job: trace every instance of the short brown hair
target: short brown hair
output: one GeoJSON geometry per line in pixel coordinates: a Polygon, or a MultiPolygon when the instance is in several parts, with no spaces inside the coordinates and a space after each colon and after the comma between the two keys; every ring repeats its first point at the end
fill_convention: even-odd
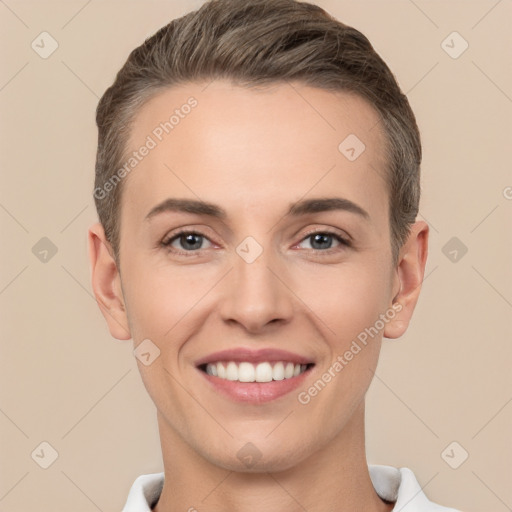
{"type": "Polygon", "coordinates": [[[294,0],[209,0],[199,9],[169,23],[131,52],[112,85],[106,90],[97,107],[98,145],[95,172],[95,202],[100,220],[119,264],[120,211],[122,183],[116,184],[108,195],[98,193],[109,183],[122,163],[134,118],[142,105],[159,91],[175,85],[227,78],[237,85],[250,87],[292,81],[331,91],[348,91],[364,97],[379,113],[386,141],[386,179],[389,195],[390,236],[394,264],[418,213],[420,194],[421,141],[415,118],[406,96],[402,93],[393,74],[362,33],[338,21],[318,6],[294,0]]]}

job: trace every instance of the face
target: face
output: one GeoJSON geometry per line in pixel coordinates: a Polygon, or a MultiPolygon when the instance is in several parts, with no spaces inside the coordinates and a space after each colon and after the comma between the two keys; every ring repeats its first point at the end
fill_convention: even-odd
{"type": "MultiPolygon", "coordinates": [[[[188,84],[161,92],[142,107],[135,120],[128,149],[135,151],[151,139],[155,144],[124,179],[120,220],[120,274],[111,266],[112,289],[107,319],[114,337],[134,340],[134,347],[145,347],[150,364],[137,361],[144,384],[158,410],[160,429],[213,464],[233,470],[287,469],[339,438],[360,409],[377,363],[382,336],[395,337],[403,332],[415,302],[412,292],[401,306],[391,307],[400,286],[400,268],[392,265],[387,189],[385,182],[384,138],[377,114],[365,100],[349,93],[334,93],[306,86],[282,84],[263,89],[243,89],[218,80],[208,85],[188,84]],[[177,109],[181,109],[168,133],[161,126],[177,109]],[[251,452],[253,463],[249,466],[243,450],[251,452]],[[193,96],[193,108],[181,108],[193,96]],[[125,325],[130,334],[122,335],[119,325],[125,325]]],[[[96,261],[107,261],[106,251],[96,261]]]]}

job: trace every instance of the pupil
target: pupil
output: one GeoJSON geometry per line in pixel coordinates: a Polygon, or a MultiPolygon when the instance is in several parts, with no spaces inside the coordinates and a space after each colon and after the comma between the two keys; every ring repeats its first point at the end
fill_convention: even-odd
{"type": "Polygon", "coordinates": [[[182,237],[182,241],[185,240],[185,248],[190,248],[190,244],[193,248],[197,248],[201,245],[200,240],[201,237],[197,235],[193,234],[189,234],[182,237]],[[188,243],[189,247],[186,247],[188,243]]]}
{"type": "Polygon", "coordinates": [[[320,244],[321,248],[325,248],[325,244],[327,241],[327,249],[328,248],[329,248],[331,244],[329,243],[328,242],[330,242],[330,235],[320,234],[315,234],[314,236],[313,243],[313,247],[316,248],[314,244],[320,244]],[[324,244],[322,247],[322,243],[324,244]]]}

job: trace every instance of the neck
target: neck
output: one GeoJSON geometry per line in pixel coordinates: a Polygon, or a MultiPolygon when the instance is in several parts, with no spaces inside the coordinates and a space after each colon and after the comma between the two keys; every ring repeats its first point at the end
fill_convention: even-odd
{"type": "Polygon", "coordinates": [[[364,401],[344,429],[326,445],[317,448],[313,454],[287,470],[274,472],[270,467],[268,471],[256,473],[229,471],[211,463],[197,453],[176,434],[159,414],[158,419],[164,463],[165,480],[160,499],[152,512],[196,511],[206,509],[210,512],[258,512],[263,508],[270,510],[321,512],[354,512],[362,510],[369,512],[390,512],[394,505],[382,501],[375,491],[370,478],[366,461],[364,442],[364,401]]]}

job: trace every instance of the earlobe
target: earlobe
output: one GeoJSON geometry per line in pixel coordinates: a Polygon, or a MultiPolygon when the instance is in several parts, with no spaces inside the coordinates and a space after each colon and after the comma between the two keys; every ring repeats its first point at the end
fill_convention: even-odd
{"type": "Polygon", "coordinates": [[[88,244],[91,273],[92,286],[95,297],[99,307],[107,323],[110,332],[113,337],[120,340],[127,340],[131,338],[123,295],[122,292],[119,272],[114,258],[112,249],[110,244],[106,238],[103,227],[99,222],[89,228],[88,233],[88,244]]]}
{"type": "Polygon", "coordinates": [[[387,338],[397,338],[403,335],[407,329],[411,318],[419,297],[424,276],[425,267],[428,253],[428,238],[429,228],[425,221],[417,221],[412,225],[408,239],[401,249],[399,260],[396,270],[400,288],[394,297],[392,307],[395,312],[395,316],[386,326],[382,335],[387,338]]]}

